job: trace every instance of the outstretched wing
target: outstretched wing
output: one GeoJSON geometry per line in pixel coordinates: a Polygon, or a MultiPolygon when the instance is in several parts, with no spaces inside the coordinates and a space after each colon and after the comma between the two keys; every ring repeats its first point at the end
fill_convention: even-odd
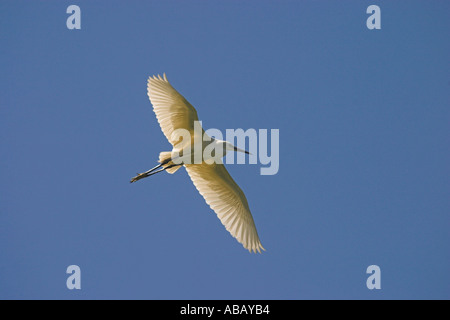
{"type": "Polygon", "coordinates": [[[179,142],[171,134],[177,129],[185,129],[191,132],[194,130],[194,121],[198,121],[197,113],[194,107],[179,93],[174,89],[168,81],[165,74],[164,74],[162,78],[159,74],[158,76],[149,77],[147,89],[148,89],[148,94],[158,121],[164,134],[170,143],[174,146],[179,142]]]}
{"type": "Polygon", "coordinates": [[[188,173],[195,186],[208,204],[215,212],[222,223],[229,232],[234,237],[247,249],[251,252],[260,252],[264,250],[259,239],[254,221],[249,208],[247,200],[243,192],[230,175],[223,164],[186,164],[185,166],[188,173]]]}

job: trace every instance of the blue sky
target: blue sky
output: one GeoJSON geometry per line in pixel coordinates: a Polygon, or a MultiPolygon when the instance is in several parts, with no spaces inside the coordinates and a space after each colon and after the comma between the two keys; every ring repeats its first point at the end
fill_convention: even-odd
{"type": "Polygon", "coordinates": [[[450,29],[448,1],[1,1],[0,6],[0,147],[0,299],[450,299],[449,175],[450,29]],[[280,129],[280,171],[274,176],[260,176],[260,165],[227,165],[228,170],[246,194],[266,253],[260,255],[250,254],[231,237],[195,189],[183,168],[173,175],[162,174],[129,185],[130,177],[153,166],[160,151],[170,150],[153,113],[146,92],[146,79],[151,75],[165,72],[174,87],[195,106],[205,128],[280,129]],[[66,289],[66,267],[77,264],[82,270],[81,290],[66,289]],[[377,264],[381,269],[381,290],[366,289],[366,267],[377,264]],[[66,29],[67,7],[73,3],[81,7],[81,30],[66,29]],[[381,30],[368,30],[366,8],[373,3],[381,7],[381,30]]]}

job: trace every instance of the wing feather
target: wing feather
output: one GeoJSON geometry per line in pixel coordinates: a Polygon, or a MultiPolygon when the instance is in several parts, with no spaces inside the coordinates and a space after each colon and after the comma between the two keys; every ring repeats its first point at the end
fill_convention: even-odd
{"type": "Polygon", "coordinates": [[[149,77],[147,86],[149,98],[151,102],[158,121],[164,134],[170,143],[174,146],[178,143],[178,140],[174,140],[172,136],[174,130],[181,128],[193,132],[194,128],[194,121],[198,121],[198,116],[194,107],[179,93],[174,89],[168,81],[165,74],[164,74],[162,78],[159,74],[158,76],[149,77]]]}
{"type": "Polygon", "coordinates": [[[206,202],[215,212],[222,223],[232,236],[236,238],[245,248],[251,252],[260,252],[264,249],[259,239],[255,224],[248,205],[245,195],[230,175],[223,164],[209,164],[204,163],[200,164],[186,164],[185,166],[188,173],[195,186],[204,198],[206,202]]]}

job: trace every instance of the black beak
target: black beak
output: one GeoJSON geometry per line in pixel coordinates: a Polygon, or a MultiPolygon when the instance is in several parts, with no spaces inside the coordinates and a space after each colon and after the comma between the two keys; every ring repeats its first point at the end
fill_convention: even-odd
{"type": "Polygon", "coordinates": [[[236,147],[234,147],[234,151],[244,152],[245,153],[251,155],[251,153],[250,152],[245,150],[239,149],[236,147]]]}

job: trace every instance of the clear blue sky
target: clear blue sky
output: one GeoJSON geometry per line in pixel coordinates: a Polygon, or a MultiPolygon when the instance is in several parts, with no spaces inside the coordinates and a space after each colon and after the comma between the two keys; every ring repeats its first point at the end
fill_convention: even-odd
{"type": "Polygon", "coordinates": [[[410,299],[450,299],[450,181],[449,177],[450,113],[450,3],[446,1],[72,1],[0,1],[0,106],[0,298],[42,299],[410,299]],[[195,189],[183,168],[174,175],[161,174],[130,185],[130,177],[153,166],[160,151],[170,150],[153,113],[146,92],[147,76],[165,72],[173,85],[196,107],[205,128],[280,129],[280,171],[275,176],[260,176],[260,165],[231,165],[227,168],[246,194],[266,253],[259,255],[249,254],[226,230],[195,189]],[[82,274],[81,291],[66,289],[66,267],[73,264],[80,266],[82,274]],[[66,29],[66,8],[73,3],[81,7],[81,30],[66,29]],[[381,7],[381,30],[366,29],[366,8],[373,3],[381,7]],[[381,290],[366,289],[366,267],[375,264],[381,268],[381,290]]]}

